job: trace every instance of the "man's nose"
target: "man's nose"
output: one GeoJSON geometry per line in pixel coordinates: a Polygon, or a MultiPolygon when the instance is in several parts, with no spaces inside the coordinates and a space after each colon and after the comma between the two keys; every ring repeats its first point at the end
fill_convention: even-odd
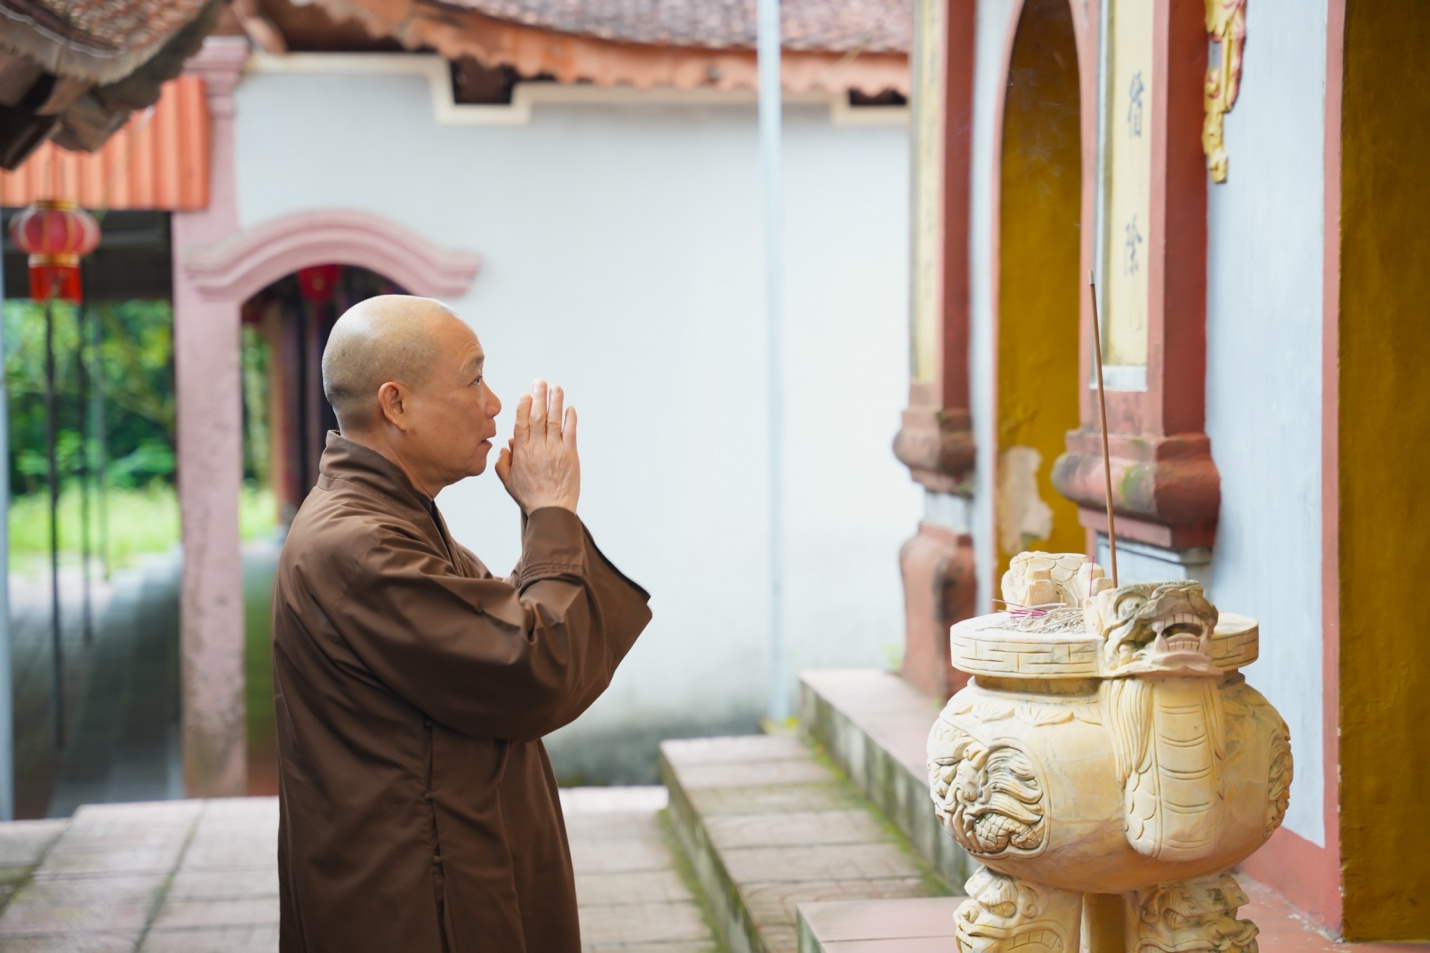
{"type": "Polygon", "coordinates": [[[489,409],[489,416],[495,418],[500,412],[503,406],[501,401],[494,391],[489,391],[491,398],[489,409]]]}

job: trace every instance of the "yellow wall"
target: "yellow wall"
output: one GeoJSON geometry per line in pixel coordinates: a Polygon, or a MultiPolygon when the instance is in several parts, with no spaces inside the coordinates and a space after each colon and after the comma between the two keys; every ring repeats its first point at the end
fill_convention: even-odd
{"type": "MultiPolygon", "coordinates": [[[[1027,0],[1014,42],[1005,109],[1001,173],[999,310],[998,321],[998,438],[1001,470],[1010,446],[1035,447],[1041,455],[1036,492],[1053,510],[1051,538],[1027,540],[1021,548],[1082,552],[1086,537],[1078,522],[1076,505],[1055,491],[1050,479],[1052,464],[1064,449],[1066,432],[1079,424],[1078,386],[1079,306],[1087,281],[1079,275],[1081,174],[1077,55],[1067,0],[1027,0]]],[[[1016,551],[1000,553],[999,576],[1016,551]]]]}
{"type": "Polygon", "coordinates": [[[1341,822],[1345,937],[1354,940],[1428,940],[1430,935],[1430,641],[1426,631],[1426,580],[1430,580],[1430,249],[1430,75],[1425,64],[1430,45],[1430,4],[1420,0],[1347,1],[1344,80],[1340,327],[1340,700],[1341,822]]]}

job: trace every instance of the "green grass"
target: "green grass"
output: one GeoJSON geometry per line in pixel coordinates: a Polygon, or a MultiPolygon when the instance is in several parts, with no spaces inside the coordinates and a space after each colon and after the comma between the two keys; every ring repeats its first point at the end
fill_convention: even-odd
{"type": "MultiPolygon", "coordinates": [[[[180,523],[177,496],[173,487],[158,481],[142,489],[111,488],[107,491],[108,549],[111,565],[121,567],[134,564],[142,554],[167,552],[179,541],[180,523]]],[[[45,492],[13,498],[8,511],[10,571],[35,572],[45,569],[49,550],[49,500],[45,492]]],[[[240,492],[239,507],[240,538],[246,541],[272,534],[276,521],[276,508],[271,490],[245,483],[240,492]]],[[[62,488],[59,510],[59,547],[65,563],[73,563],[81,549],[81,492],[76,482],[62,488]]],[[[96,494],[90,493],[91,552],[97,552],[99,540],[99,510],[96,494]]]]}
{"type": "Polygon", "coordinates": [[[271,644],[272,594],[276,552],[272,554],[254,555],[244,560],[245,660],[246,735],[252,769],[255,761],[261,764],[272,762],[276,746],[271,644]]]}

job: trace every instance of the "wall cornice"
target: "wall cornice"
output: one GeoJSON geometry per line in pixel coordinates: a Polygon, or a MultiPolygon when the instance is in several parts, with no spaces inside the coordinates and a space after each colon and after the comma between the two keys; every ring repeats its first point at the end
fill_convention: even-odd
{"type": "Polygon", "coordinates": [[[180,266],[195,288],[206,299],[242,302],[269,284],[301,268],[319,264],[338,263],[365,267],[397,282],[410,293],[435,298],[458,298],[464,296],[481,264],[480,256],[466,251],[442,249],[413,232],[380,216],[355,210],[331,209],[298,212],[274,219],[187,257],[180,266]]]}
{"type": "MultiPolygon", "coordinates": [[[[754,89],[705,87],[685,88],[662,86],[648,88],[541,82],[517,83],[510,104],[481,104],[459,103],[454,100],[448,62],[441,57],[429,54],[337,53],[301,53],[281,55],[254,53],[247,59],[246,71],[257,74],[322,75],[401,75],[422,77],[428,81],[434,120],[440,125],[525,125],[531,121],[535,105],[753,106],[758,101],[754,89]]],[[[786,90],[781,100],[787,105],[826,106],[835,125],[901,125],[908,122],[908,107],[851,107],[844,92],[786,90]]]]}

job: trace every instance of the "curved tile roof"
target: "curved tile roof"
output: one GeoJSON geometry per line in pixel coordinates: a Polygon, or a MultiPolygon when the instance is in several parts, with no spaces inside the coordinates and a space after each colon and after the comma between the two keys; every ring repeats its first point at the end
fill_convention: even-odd
{"type": "Polygon", "coordinates": [[[51,74],[97,83],[108,83],[120,80],[154,55],[177,31],[196,18],[209,0],[0,0],[0,48],[30,58],[51,74]]]}
{"type": "MultiPolygon", "coordinates": [[[[359,20],[372,36],[392,37],[410,49],[431,49],[452,60],[470,55],[486,66],[506,65],[526,76],[548,75],[562,82],[591,82],[600,86],[742,89],[757,89],[754,0],[306,0],[323,6],[331,15],[359,20]]],[[[782,0],[783,87],[790,92],[857,90],[874,95],[889,89],[909,94],[908,50],[912,32],[912,0],[782,0]]]]}
{"type": "MultiPolygon", "coordinates": [[[[478,12],[490,17],[541,29],[627,43],[721,49],[754,47],[756,42],[756,0],[447,0],[442,5],[478,12]]],[[[781,5],[783,46],[789,50],[835,52],[908,53],[912,28],[912,0],[785,0],[781,5]]]]}

